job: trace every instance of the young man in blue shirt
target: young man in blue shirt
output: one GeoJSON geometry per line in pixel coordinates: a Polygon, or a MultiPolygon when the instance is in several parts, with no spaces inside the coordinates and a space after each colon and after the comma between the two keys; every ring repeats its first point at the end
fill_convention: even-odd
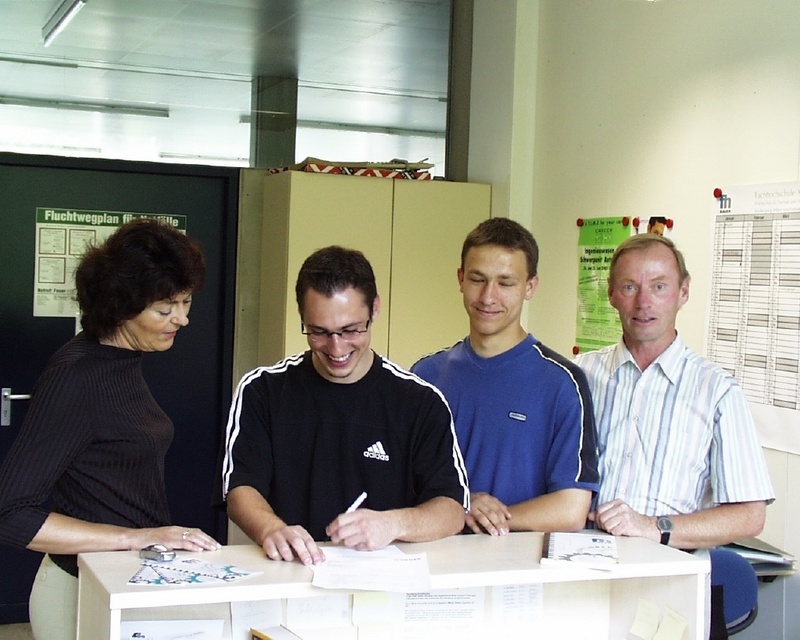
{"type": "Polygon", "coordinates": [[[448,349],[421,358],[411,370],[443,391],[453,413],[457,435],[470,479],[471,505],[466,524],[474,532],[502,535],[515,530],[574,530],[583,528],[598,481],[594,420],[589,389],[581,369],[550,349],[526,332],[519,321],[525,300],[530,300],[537,286],[538,247],[531,233],[519,224],[503,217],[486,220],[466,236],[457,277],[470,324],[469,336],[448,349]]]}

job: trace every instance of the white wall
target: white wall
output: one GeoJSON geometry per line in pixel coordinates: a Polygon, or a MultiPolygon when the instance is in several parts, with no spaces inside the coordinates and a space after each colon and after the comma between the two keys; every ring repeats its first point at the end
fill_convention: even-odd
{"type": "MultiPolygon", "coordinates": [[[[702,352],[711,273],[713,188],[721,186],[797,180],[800,137],[800,3],[796,0],[540,0],[535,149],[533,231],[541,246],[540,285],[531,306],[529,326],[538,337],[562,353],[571,354],[575,333],[577,217],[662,215],[676,220],[671,236],[685,253],[692,278],[691,300],[679,316],[679,329],[690,346],[702,352]]],[[[775,451],[766,451],[778,499],[768,510],[768,521],[763,538],[800,556],[800,510],[800,457],[775,451]]],[[[796,603],[787,607],[785,638],[800,637],[799,588],[796,577],[786,583],[796,603]]]]}
{"type": "MultiPolygon", "coordinates": [[[[560,301],[566,285],[572,290],[578,269],[572,252],[563,251],[576,237],[575,219],[580,216],[664,215],[677,221],[671,236],[683,250],[693,275],[692,301],[682,313],[679,326],[692,348],[703,349],[705,306],[710,284],[711,218],[714,187],[798,179],[798,129],[800,125],[800,71],[800,4],[795,0],[664,0],[654,3],[630,0],[553,0],[541,3],[534,230],[542,245],[542,280],[537,307],[544,309],[560,301]]],[[[563,352],[572,347],[575,314],[569,317],[571,332],[563,332],[567,319],[533,311],[537,331],[563,352]]]]}

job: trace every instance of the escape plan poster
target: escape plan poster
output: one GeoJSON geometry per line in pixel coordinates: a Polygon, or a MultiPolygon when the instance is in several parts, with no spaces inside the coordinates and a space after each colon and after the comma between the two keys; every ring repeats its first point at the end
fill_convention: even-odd
{"type": "Polygon", "coordinates": [[[576,329],[576,345],[581,352],[591,351],[616,342],[620,339],[621,329],[617,312],[608,302],[607,284],[608,270],[611,258],[618,244],[630,235],[630,228],[624,224],[621,217],[585,218],[579,231],[578,248],[578,303],[576,329]]]}
{"type": "Polygon", "coordinates": [[[706,356],[731,373],[739,382],[750,403],[763,446],[800,454],[800,422],[797,417],[800,406],[800,182],[731,187],[726,189],[714,203],[714,239],[711,298],[709,307],[706,356]]]}
{"type": "Polygon", "coordinates": [[[124,223],[137,218],[155,218],[182,231],[186,232],[186,216],[120,212],[91,211],[40,207],[36,209],[36,224],[33,313],[37,317],[78,317],[79,311],[75,296],[74,274],[80,259],[87,246],[103,241],[124,223]]]}

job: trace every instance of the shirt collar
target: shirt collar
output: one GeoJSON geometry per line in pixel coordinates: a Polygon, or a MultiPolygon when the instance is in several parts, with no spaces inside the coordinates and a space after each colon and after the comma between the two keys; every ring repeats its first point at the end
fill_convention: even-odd
{"type": "MultiPolygon", "coordinates": [[[[682,362],[686,347],[679,334],[676,333],[676,337],[668,347],[653,362],[650,366],[658,366],[671,383],[676,384],[680,376],[682,362]]],[[[614,372],[627,363],[639,369],[638,365],[621,338],[614,353],[613,366],[614,372]]]]}

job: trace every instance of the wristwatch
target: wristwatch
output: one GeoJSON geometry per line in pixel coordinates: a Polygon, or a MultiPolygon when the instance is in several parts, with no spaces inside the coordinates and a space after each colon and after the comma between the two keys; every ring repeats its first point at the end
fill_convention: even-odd
{"type": "Polygon", "coordinates": [[[666,516],[661,516],[657,518],[656,525],[661,534],[660,543],[663,545],[668,545],[674,526],[672,520],[666,516]]]}

